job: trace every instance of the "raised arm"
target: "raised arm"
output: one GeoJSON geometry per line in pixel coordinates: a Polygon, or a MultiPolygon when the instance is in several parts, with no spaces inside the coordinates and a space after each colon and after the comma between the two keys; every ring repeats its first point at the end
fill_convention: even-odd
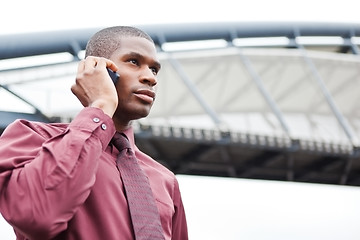
{"type": "Polygon", "coordinates": [[[107,72],[106,67],[116,71],[116,66],[109,60],[102,58],[89,57],[80,62],[76,82],[72,87],[73,92],[85,108],[79,114],[68,126],[60,125],[49,125],[21,120],[15,122],[6,129],[0,139],[0,210],[6,220],[18,231],[31,239],[49,239],[66,229],[67,223],[72,217],[76,211],[78,206],[82,204],[88,196],[94,183],[99,159],[103,151],[107,146],[115,132],[114,122],[111,118],[117,106],[117,95],[116,90],[107,72]]]}

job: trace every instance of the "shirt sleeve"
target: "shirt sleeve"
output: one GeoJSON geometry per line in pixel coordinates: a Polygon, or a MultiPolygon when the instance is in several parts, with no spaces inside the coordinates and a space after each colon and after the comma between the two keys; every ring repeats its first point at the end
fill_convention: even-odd
{"type": "Polygon", "coordinates": [[[185,212],[183,204],[181,197],[179,186],[177,179],[175,177],[174,184],[174,192],[173,201],[174,199],[175,212],[173,216],[172,225],[172,240],[188,240],[188,232],[186,219],[185,212]]]}
{"type": "Polygon", "coordinates": [[[94,182],[100,156],[108,144],[115,132],[115,128],[111,118],[103,113],[100,109],[92,108],[84,108],[66,129],[56,131],[48,125],[19,120],[8,126],[0,139],[0,210],[4,218],[18,231],[27,237],[33,239],[50,239],[67,228],[67,223],[73,216],[77,209],[86,199],[89,195],[94,182]]]}

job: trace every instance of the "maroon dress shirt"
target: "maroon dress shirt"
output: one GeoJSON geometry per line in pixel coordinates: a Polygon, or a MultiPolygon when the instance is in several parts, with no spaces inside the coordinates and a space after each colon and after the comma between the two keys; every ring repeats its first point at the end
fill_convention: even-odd
{"type": "MultiPolygon", "coordinates": [[[[116,167],[117,149],[108,144],[116,131],[112,119],[96,108],[84,108],[70,124],[48,124],[18,120],[8,126],[0,138],[0,211],[4,218],[12,225],[18,240],[30,239],[43,240],[48,239],[85,240],[131,240],[135,239],[120,174],[116,167]]],[[[166,239],[181,240],[188,239],[186,219],[177,180],[172,172],[139,150],[134,143],[134,131],[130,129],[124,132],[129,139],[136,156],[149,179],[160,215],[162,226],[166,239]]]]}

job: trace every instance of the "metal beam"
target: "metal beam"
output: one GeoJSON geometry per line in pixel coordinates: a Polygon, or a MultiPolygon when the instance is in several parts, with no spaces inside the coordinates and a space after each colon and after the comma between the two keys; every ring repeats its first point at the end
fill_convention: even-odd
{"type": "Polygon", "coordinates": [[[352,145],[355,145],[355,136],[349,124],[346,122],[344,117],[336,105],[330,92],[327,88],[322,77],[321,76],[312,60],[308,55],[305,49],[302,45],[299,44],[298,47],[303,56],[303,58],[305,62],[308,66],[313,75],[314,79],[317,83],[327,102],[330,108],[338,121],[340,125],[343,129],[349,141],[352,145]]]}
{"type": "Polygon", "coordinates": [[[168,58],[168,60],[171,65],[178,74],[182,80],[188,88],[188,89],[196,99],[205,111],[210,117],[212,119],[216,126],[220,126],[222,122],[215,111],[205,100],[202,96],[198,89],[185,72],[179,62],[175,59],[169,53],[168,58]]]}
{"type": "Polygon", "coordinates": [[[261,78],[257,73],[257,72],[252,65],[249,59],[242,53],[241,49],[238,49],[238,55],[239,55],[242,62],[245,66],[248,72],[258,88],[258,89],[262,95],[272,111],[279,122],[286,136],[291,138],[289,128],[280,110],[275,101],[274,101],[269,93],[265,87],[261,78]]]}
{"type": "MultiPolygon", "coordinates": [[[[232,40],[231,32],[235,32],[238,38],[255,37],[270,37],[283,36],[293,38],[294,29],[300,29],[302,36],[340,36],[345,37],[360,36],[360,24],[342,23],[330,23],[282,22],[239,22],[213,23],[199,23],[165,24],[143,25],[136,26],[147,32],[154,40],[157,45],[161,45],[162,39],[159,37],[166,39],[166,42],[190,41],[216,39],[232,40]]],[[[88,39],[100,28],[90,28],[88,29],[80,29],[57,31],[3,35],[0,37],[0,59],[5,59],[45,54],[64,52],[68,52],[76,56],[78,49],[84,50],[88,39]]]]}

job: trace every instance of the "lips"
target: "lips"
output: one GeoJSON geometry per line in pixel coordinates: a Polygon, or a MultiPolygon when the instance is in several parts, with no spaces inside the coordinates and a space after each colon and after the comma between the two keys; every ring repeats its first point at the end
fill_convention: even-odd
{"type": "Polygon", "coordinates": [[[138,90],[134,93],[135,95],[136,96],[142,100],[148,103],[153,103],[154,100],[156,95],[155,92],[147,89],[140,89],[138,90]]]}

